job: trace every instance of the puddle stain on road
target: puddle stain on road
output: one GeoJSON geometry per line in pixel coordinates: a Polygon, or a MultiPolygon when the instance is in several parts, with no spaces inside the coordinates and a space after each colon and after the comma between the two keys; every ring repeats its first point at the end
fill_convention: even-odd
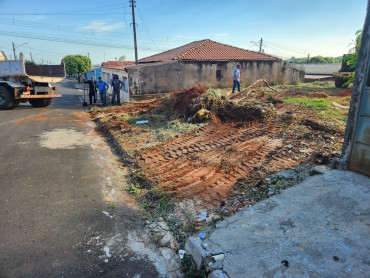
{"type": "Polygon", "coordinates": [[[12,122],[14,123],[12,124],[18,125],[25,122],[30,121],[38,122],[39,121],[57,120],[62,120],[73,119],[73,117],[46,117],[40,116],[42,117],[36,117],[20,119],[12,122]]]}
{"type": "Polygon", "coordinates": [[[45,132],[39,137],[41,138],[40,145],[47,148],[54,149],[74,149],[78,146],[90,144],[94,139],[88,134],[70,129],[56,129],[49,132],[45,132]]]}

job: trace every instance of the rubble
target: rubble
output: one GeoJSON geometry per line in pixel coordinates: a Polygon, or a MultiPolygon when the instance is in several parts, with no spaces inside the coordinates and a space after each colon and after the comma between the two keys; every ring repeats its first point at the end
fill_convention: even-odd
{"type": "Polygon", "coordinates": [[[324,174],[330,171],[330,168],[324,165],[320,165],[322,166],[316,166],[312,168],[311,167],[310,174],[311,176],[316,175],[324,174]]]}

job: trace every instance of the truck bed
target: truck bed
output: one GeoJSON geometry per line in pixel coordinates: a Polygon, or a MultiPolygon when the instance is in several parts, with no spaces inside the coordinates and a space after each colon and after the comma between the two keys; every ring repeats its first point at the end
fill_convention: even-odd
{"type": "Polygon", "coordinates": [[[33,80],[39,82],[43,82],[54,83],[60,81],[65,78],[65,70],[63,62],[61,65],[25,65],[25,72],[28,77],[33,80]]]}
{"type": "Polygon", "coordinates": [[[24,77],[29,78],[34,81],[39,82],[54,83],[63,80],[65,77],[65,69],[63,61],[60,65],[24,65],[24,62],[21,60],[13,61],[15,60],[2,60],[0,63],[0,77],[24,77]]]}

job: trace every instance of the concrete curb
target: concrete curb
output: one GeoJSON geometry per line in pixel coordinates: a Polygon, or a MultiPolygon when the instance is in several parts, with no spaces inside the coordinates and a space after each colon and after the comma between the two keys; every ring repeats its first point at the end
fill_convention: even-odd
{"type": "Polygon", "coordinates": [[[328,168],[320,167],[313,171],[312,175],[302,182],[288,189],[238,213],[216,224],[216,228],[213,233],[203,240],[197,237],[188,238],[185,249],[193,258],[198,268],[205,264],[210,273],[208,277],[294,277],[365,277],[370,271],[368,256],[370,248],[370,236],[368,229],[370,222],[370,178],[350,171],[329,170],[328,168]]]}

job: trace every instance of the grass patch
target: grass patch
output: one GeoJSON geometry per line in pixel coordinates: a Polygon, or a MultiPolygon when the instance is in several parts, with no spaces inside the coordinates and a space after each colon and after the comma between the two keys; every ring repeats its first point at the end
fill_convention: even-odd
{"type": "Polygon", "coordinates": [[[323,121],[335,127],[342,128],[345,126],[348,118],[348,111],[346,110],[324,110],[322,111],[316,115],[317,120],[323,121]]]}
{"type": "Polygon", "coordinates": [[[288,104],[297,104],[301,106],[301,107],[318,110],[328,110],[331,106],[333,101],[321,98],[317,98],[299,97],[287,97],[283,99],[284,102],[288,104]]]}
{"type": "Polygon", "coordinates": [[[140,202],[143,209],[143,218],[147,220],[152,220],[159,217],[166,217],[166,215],[174,210],[175,204],[171,195],[167,193],[162,193],[157,191],[154,189],[149,191],[141,198],[140,202]]]}
{"type": "Polygon", "coordinates": [[[279,85],[275,87],[280,91],[293,90],[298,90],[305,93],[324,92],[329,95],[333,95],[337,92],[342,91],[344,90],[341,88],[336,88],[334,82],[335,81],[314,81],[316,82],[306,83],[301,83],[294,85],[279,85]]]}

